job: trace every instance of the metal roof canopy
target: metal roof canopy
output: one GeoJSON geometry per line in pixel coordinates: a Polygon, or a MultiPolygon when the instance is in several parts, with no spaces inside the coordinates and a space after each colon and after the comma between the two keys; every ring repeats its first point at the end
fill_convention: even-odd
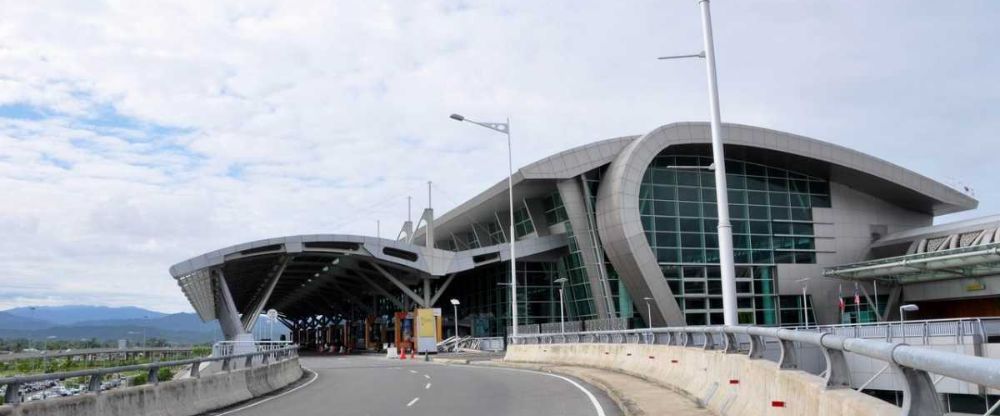
{"type": "Polygon", "coordinates": [[[908,284],[951,279],[1000,275],[1000,243],[989,244],[887,258],[832,267],[824,269],[824,277],[830,277],[857,280],[891,279],[900,284],[908,284]]]}

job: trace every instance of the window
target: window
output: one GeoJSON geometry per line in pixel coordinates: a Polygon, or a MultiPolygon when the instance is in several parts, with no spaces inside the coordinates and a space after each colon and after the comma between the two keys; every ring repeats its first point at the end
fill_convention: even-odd
{"type": "MultiPolygon", "coordinates": [[[[735,252],[734,259],[741,273],[737,285],[740,322],[764,325],[778,325],[783,315],[795,313],[778,307],[774,281],[774,264],[816,263],[811,209],[830,207],[829,185],[826,180],[779,167],[727,158],[728,197],[735,252]]],[[[717,207],[713,173],[689,169],[670,169],[669,166],[709,166],[713,161],[708,146],[671,146],[653,159],[640,187],[640,214],[646,237],[661,266],[665,278],[682,306],[690,325],[721,322],[721,288],[718,269],[717,207]]]]}
{"type": "Polygon", "coordinates": [[[568,218],[560,196],[558,192],[556,192],[551,194],[543,199],[543,207],[547,223],[550,225],[561,223],[568,220],[568,218]]]}
{"type": "Polygon", "coordinates": [[[529,214],[527,208],[523,207],[514,211],[514,216],[516,237],[519,238],[531,233],[534,232],[534,227],[529,214]]]}

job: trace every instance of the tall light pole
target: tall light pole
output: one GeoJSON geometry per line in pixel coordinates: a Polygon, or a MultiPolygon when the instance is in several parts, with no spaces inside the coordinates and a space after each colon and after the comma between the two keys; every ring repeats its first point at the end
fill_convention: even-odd
{"type": "Polygon", "coordinates": [[[559,295],[560,315],[561,332],[565,333],[564,307],[563,294],[564,286],[568,279],[564,277],[554,280],[554,282],[559,284],[560,286],[558,290],[559,295]]]}
{"type": "Polygon", "coordinates": [[[718,233],[723,304],[724,325],[738,325],[733,245],[731,225],[729,217],[728,200],[724,150],[721,135],[721,120],[716,70],[716,65],[709,0],[699,0],[702,21],[704,48],[703,52],[696,54],[662,57],[658,59],[696,58],[706,58],[706,70],[708,81],[711,121],[712,144],[718,216],[718,233]]]}
{"type": "Polygon", "coordinates": [[[516,269],[515,264],[515,242],[516,238],[515,234],[514,217],[513,191],[512,178],[513,173],[512,166],[512,148],[509,124],[509,118],[504,123],[486,122],[481,122],[470,120],[459,114],[452,114],[449,118],[459,121],[468,122],[474,124],[505,134],[507,138],[508,150],[508,166],[509,170],[508,183],[509,211],[509,219],[510,225],[508,239],[510,251],[511,289],[511,302],[512,336],[518,336],[518,323],[516,269]]]}
{"type": "Polygon", "coordinates": [[[653,299],[652,297],[645,297],[642,299],[646,302],[647,309],[648,328],[652,330],[652,323],[651,306],[650,301],[654,300],[653,299]]]}
{"type": "Polygon", "coordinates": [[[907,312],[914,312],[919,310],[918,306],[914,304],[906,304],[899,307],[900,317],[900,321],[901,323],[906,320],[904,318],[904,313],[907,312]]]}
{"type": "Polygon", "coordinates": [[[451,299],[450,302],[453,306],[454,316],[454,325],[455,337],[459,336],[458,328],[457,307],[460,303],[461,302],[457,299],[451,299]]]}
{"type": "Polygon", "coordinates": [[[805,328],[809,328],[809,322],[807,294],[807,288],[808,282],[811,278],[805,278],[796,280],[797,282],[802,284],[802,305],[804,324],[805,328]]]}

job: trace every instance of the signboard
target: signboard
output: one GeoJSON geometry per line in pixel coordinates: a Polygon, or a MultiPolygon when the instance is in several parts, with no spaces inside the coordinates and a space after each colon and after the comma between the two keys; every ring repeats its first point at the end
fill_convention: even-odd
{"type": "Polygon", "coordinates": [[[277,319],[278,315],[277,311],[274,309],[269,309],[267,312],[267,316],[270,321],[273,321],[277,319]]]}
{"type": "Polygon", "coordinates": [[[437,333],[438,329],[437,320],[441,313],[440,307],[432,309],[416,309],[416,328],[417,336],[416,342],[417,352],[437,352],[437,333]]]}

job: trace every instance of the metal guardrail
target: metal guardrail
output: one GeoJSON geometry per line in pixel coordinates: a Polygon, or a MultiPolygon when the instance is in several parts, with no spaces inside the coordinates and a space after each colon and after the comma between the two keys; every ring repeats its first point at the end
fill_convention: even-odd
{"type": "Polygon", "coordinates": [[[574,332],[584,331],[583,322],[581,321],[567,321],[563,323],[558,322],[552,322],[548,323],[540,324],[541,328],[541,333],[554,333],[563,332],[563,324],[565,325],[565,331],[574,332]]]}
{"type": "MultiPolygon", "coordinates": [[[[539,324],[529,324],[525,325],[518,325],[518,333],[529,334],[536,334],[541,332],[539,324]]],[[[508,334],[513,333],[513,326],[507,326],[506,329],[508,334]]]]}
{"type": "Polygon", "coordinates": [[[50,380],[61,380],[79,377],[89,377],[88,392],[94,394],[100,394],[102,377],[109,374],[133,371],[147,371],[147,377],[148,383],[158,383],[157,375],[160,368],[191,365],[190,376],[196,378],[200,378],[200,364],[207,362],[222,362],[222,371],[231,371],[233,360],[244,359],[244,368],[252,367],[256,358],[260,357],[260,365],[268,365],[271,360],[278,361],[297,356],[298,345],[291,345],[284,348],[215,357],[204,357],[184,360],[156,362],[143,364],[72,371],[0,378],[0,386],[6,386],[5,404],[16,404],[20,403],[19,387],[23,384],[50,380]]]}
{"type": "Polygon", "coordinates": [[[290,341],[220,341],[213,344],[212,351],[212,356],[222,356],[240,353],[257,352],[265,352],[285,348],[294,344],[290,341]]]}
{"type": "Polygon", "coordinates": [[[466,350],[471,350],[491,352],[504,351],[504,337],[458,337],[452,336],[437,344],[437,348],[439,352],[454,352],[466,350]]]}
{"type": "Polygon", "coordinates": [[[970,318],[883,322],[877,322],[857,324],[845,324],[833,325],[785,327],[796,330],[830,333],[846,337],[859,338],[883,339],[890,342],[898,339],[906,341],[915,338],[919,338],[926,344],[930,338],[951,337],[955,339],[956,344],[965,344],[969,336],[975,342],[986,342],[990,336],[1000,336],[1000,318],[989,318],[970,318]]]}
{"type": "Polygon", "coordinates": [[[180,352],[190,352],[194,350],[194,347],[140,347],[123,349],[113,348],[103,348],[81,349],[66,351],[57,351],[53,350],[34,352],[24,352],[0,355],[0,362],[50,358],[48,359],[87,355],[94,355],[146,353],[159,352],[165,353],[180,352]]]}
{"type": "Polygon", "coordinates": [[[985,387],[1000,388],[1000,360],[978,357],[911,346],[901,343],[870,339],[846,337],[837,334],[768,327],[738,326],[704,326],[700,327],[677,327],[612,331],[598,331],[510,336],[509,343],[514,344],[607,343],[616,344],[651,344],[700,347],[706,350],[721,350],[726,353],[746,353],[750,359],[762,359],[767,340],[777,341],[781,353],[777,362],[779,370],[792,370],[800,368],[795,343],[817,347],[822,351],[825,359],[825,370],[822,374],[827,388],[850,388],[850,369],[844,353],[851,353],[885,362],[887,366],[896,367],[903,380],[903,397],[902,414],[910,416],[940,416],[944,414],[944,408],[931,377],[931,373],[985,387]]]}
{"type": "Polygon", "coordinates": [[[584,327],[586,331],[598,331],[621,330],[625,330],[629,329],[629,318],[606,318],[604,319],[592,319],[584,321],[584,327]]]}

